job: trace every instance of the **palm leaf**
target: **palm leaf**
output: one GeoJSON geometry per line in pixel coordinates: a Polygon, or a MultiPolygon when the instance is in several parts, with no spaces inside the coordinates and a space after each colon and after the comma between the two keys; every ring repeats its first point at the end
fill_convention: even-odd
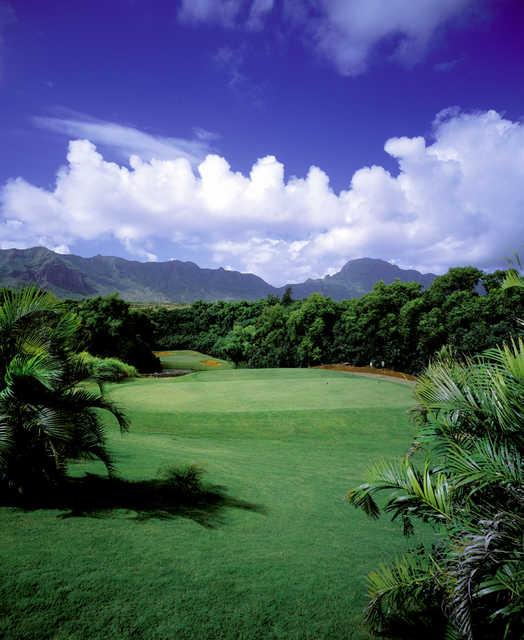
{"type": "Polygon", "coordinates": [[[61,378],[62,371],[57,360],[46,351],[42,349],[31,355],[20,353],[15,356],[8,365],[5,375],[5,383],[9,387],[27,390],[26,389],[40,387],[51,391],[61,378]]]}
{"type": "Polygon", "coordinates": [[[478,439],[470,451],[453,444],[449,446],[446,466],[453,475],[453,479],[455,487],[469,487],[472,493],[492,486],[504,487],[521,485],[523,474],[523,463],[522,456],[516,448],[504,443],[495,443],[489,438],[478,439]]]}
{"type": "Polygon", "coordinates": [[[368,589],[369,601],[366,612],[366,619],[373,631],[380,633],[387,626],[388,618],[393,612],[397,616],[403,616],[408,621],[414,610],[419,609],[425,601],[432,600],[442,587],[440,582],[442,571],[436,559],[431,554],[415,553],[411,552],[398,558],[390,565],[381,564],[378,569],[370,573],[368,577],[368,589]]]}
{"type": "Polygon", "coordinates": [[[506,289],[516,287],[520,288],[524,288],[524,278],[514,269],[512,269],[507,272],[505,277],[502,283],[502,289],[506,289]]]}
{"type": "Polygon", "coordinates": [[[410,519],[416,517],[439,524],[448,521],[452,516],[453,511],[450,487],[446,475],[440,470],[432,469],[427,460],[422,471],[418,470],[406,457],[400,464],[382,463],[375,466],[370,475],[372,480],[350,491],[347,496],[348,501],[354,506],[362,509],[369,515],[376,518],[381,513],[374,495],[384,491],[391,492],[383,510],[393,513],[393,519],[401,517],[405,525],[405,532],[411,532],[410,519]]]}
{"type": "MultiPolygon", "coordinates": [[[[515,516],[515,513],[501,512],[491,519],[479,520],[478,531],[463,534],[456,539],[454,553],[450,555],[450,572],[454,582],[449,602],[451,619],[464,636],[469,639],[473,638],[473,611],[475,600],[502,591],[508,591],[507,585],[503,586],[502,574],[508,570],[504,568],[518,564],[522,569],[522,534],[524,519],[515,516]]],[[[510,589],[510,597],[515,593],[510,589]]],[[[502,599],[507,603],[508,597],[502,599]]]]}

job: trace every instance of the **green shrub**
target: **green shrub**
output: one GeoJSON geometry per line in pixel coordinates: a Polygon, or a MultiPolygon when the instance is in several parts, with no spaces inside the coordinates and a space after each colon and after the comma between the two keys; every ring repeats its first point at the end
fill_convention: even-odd
{"type": "Polygon", "coordinates": [[[88,367],[72,349],[78,327],[78,319],[73,313],[64,311],[61,303],[51,295],[34,287],[28,287],[14,291],[4,291],[0,297],[0,493],[29,496],[39,491],[55,488],[64,481],[68,463],[73,460],[100,460],[110,474],[115,469],[106,444],[104,426],[98,413],[99,409],[108,411],[116,418],[122,431],[127,431],[128,423],[124,414],[100,393],[85,388],[81,383],[88,374],[88,367]]]}
{"type": "Polygon", "coordinates": [[[86,368],[90,376],[101,382],[119,382],[125,379],[138,376],[136,368],[114,357],[108,358],[100,358],[92,355],[87,352],[82,352],[79,357],[86,368]]]}
{"type": "Polygon", "coordinates": [[[350,503],[377,519],[383,510],[402,522],[405,535],[413,533],[413,520],[432,524],[438,532],[438,541],[431,549],[415,548],[389,565],[382,565],[369,575],[369,601],[367,619],[375,635],[406,638],[432,637],[429,633],[446,622],[448,633],[444,636],[468,640],[515,639],[524,637],[524,563],[523,542],[524,520],[524,415],[522,410],[524,394],[524,340],[519,337],[502,347],[492,349],[474,359],[456,360],[451,349],[443,350],[419,378],[415,390],[419,428],[414,445],[399,463],[384,462],[376,465],[369,480],[349,492],[350,503]],[[377,502],[376,496],[388,491],[388,502],[377,502]]]}

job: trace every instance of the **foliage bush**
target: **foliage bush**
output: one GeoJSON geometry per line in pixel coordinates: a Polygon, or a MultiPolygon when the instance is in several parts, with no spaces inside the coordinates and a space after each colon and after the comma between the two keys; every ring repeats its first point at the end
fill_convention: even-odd
{"type": "Polygon", "coordinates": [[[96,380],[102,382],[119,382],[125,379],[137,377],[138,373],[135,367],[124,362],[117,358],[100,358],[92,355],[87,352],[82,352],[77,355],[89,372],[90,376],[96,380]]]}
{"type": "Polygon", "coordinates": [[[418,434],[410,454],[398,464],[381,463],[372,471],[370,480],[349,492],[349,501],[376,519],[383,510],[402,522],[405,534],[412,534],[415,519],[429,523],[438,530],[438,541],[432,550],[416,550],[400,558],[390,566],[382,566],[369,576],[369,601],[367,619],[374,633],[403,638],[426,635],[446,622],[448,637],[485,640],[496,638],[516,640],[524,635],[524,483],[524,342],[520,337],[507,346],[491,350],[473,359],[457,361],[447,349],[424,372],[416,386],[418,434]],[[388,494],[382,510],[375,498],[384,491],[388,494]]]}
{"type": "Polygon", "coordinates": [[[20,494],[27,494],[45,487],[55,486],[64,478],[69,460],[98,459],[104,463],[110,473],[113,469],[113,462],[106,446],[105,433],[98,409],[106,410],[114,416],[123,431],[128,427],[125,416],[109,401],[100,394],[90,391],[78,383],[90,375],[81,358],[75,357],[75,346],[79,323],[77,316],[70,312],[64,312],[63,305],[51,295],[30,286],[21,290],[3,292],[0,296],[0,490],[20,494]]]}
{"type": "Polygon", "coordinates": [[[79,348],[99,357],[114,357],[132,365],[140,371],[153,372],[161,370],[160,360],[152,353],[153,335],[153,327],[148,317],[141,311],[133,310],[128,303],[115,295],[104,297],[97,297],[86,299],[80,302],[69,302],[70,306],[76,313],[80,321],[77,334],[79,348]]]}

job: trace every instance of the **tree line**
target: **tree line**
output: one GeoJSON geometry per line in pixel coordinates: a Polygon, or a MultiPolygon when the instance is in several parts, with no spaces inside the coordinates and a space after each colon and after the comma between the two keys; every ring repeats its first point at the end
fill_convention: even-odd
{"type": "Polygon", "coordinates": [[[276,367],[304,367],[327,363],[347,362],[359,366],[372,364],[417,374],[443,345],[449,345],[460,354],[475,354],[502,343],[518,331],[518,318],[524,316],[524,296],[521,289],[504,289],[502,285],[506,272],[501,270],[489,274],[472,267],[451,268],[446,274],[439,277],[424,291],[419,284],[397,281],[388,285],[378,281],[371,292],[359,298],[337,302],[318,294],[312,294],[306,300],[294,301],[289,290],[280,298],[273,296],[254,302],[198,302],[186,307],[170,308],[155,306],[142,311],[151,324],[151,335],[154,346],[159,349],[193,349],[229,360],[240,366],[255,368],[276,367]]]}
{"type": "Polygon", "coordinates": [[[443,345],[449,345],[459,354],[476,354],[506,341],[519,330],[518,318],[524,316],[524,294],[520,288],[503,289],[502,284],[507,272],[499,271],[488,274],[472,267],[451,268],[445,275],[437,277],[429,288],[423,290],[419,284],[397,281],[388,285],[378,281],[371,292],[359,298],[338,302],[316,293],[303,300],[293,300],[291,290],[287,290],[282,297],[271,296],[255,302],[241,301],[198,302],[185,306],[173,307],[154,305],[137,309],[116,295],[65,302],[66,308],[75,313],[79,320],[76,338],[79,348],[99,357],[116,357],[144,372],[157,371],[162,367],[153,350],[191,349],[229,360],[240,366],[255,368],[280,367],[304,367],[330,363],[383,366],[408,373],[419,373],[443,345]]]}

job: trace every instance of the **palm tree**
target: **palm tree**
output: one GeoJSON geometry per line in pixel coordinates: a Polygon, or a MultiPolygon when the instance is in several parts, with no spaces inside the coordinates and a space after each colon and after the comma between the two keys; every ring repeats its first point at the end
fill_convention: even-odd
{"type": "Polygon", "coordinates": [[[519,337],[509,345],[488,351],[478,358],[457,362],[447,350],[428,367],[416,385],[418,432],[413,448],[399,464],[381,464],[372,472],[370,481],[349,492],[349,501],[376,519],[383,510],[402,521],[406,535],[413,532],[413,520],[428,522],[437,529],[437,541],[431,550],[419,548],[370,574],[367,619],[375,633],[391,633],[401,626],[400,637],[409,637],[408,627],[417,627],[414,637],[420,637],[422,624],[427,623],[435,628],[439,619],[446,625],[448,638],[521,638],[523,633],[522,618],[524,611],[524,488],[523,484],[524,408],[524,341],[519,337]],[[382,510],[376,500],[377,494],[386,491],[388,496],[382,510]]]}
{"type": "Polygon", "coordinates": [[[122,431],[128,428],[126,419],[120,410],[100,393],[89,390],[87,386],[78,384],[89,376],[81,358],[74,357],[74,338],[78,325],[75,315],[65,311],[59,301],[49,294],[32,287],[15,291],[4,290],[0,295],[0,487],[23,494],[55,485],[64,477],[68,461],[82,459],[99,459],[111,473],[114,468],[106,444],[104,431],[98,410],[106,410],[115,416],[122,431]]]}

